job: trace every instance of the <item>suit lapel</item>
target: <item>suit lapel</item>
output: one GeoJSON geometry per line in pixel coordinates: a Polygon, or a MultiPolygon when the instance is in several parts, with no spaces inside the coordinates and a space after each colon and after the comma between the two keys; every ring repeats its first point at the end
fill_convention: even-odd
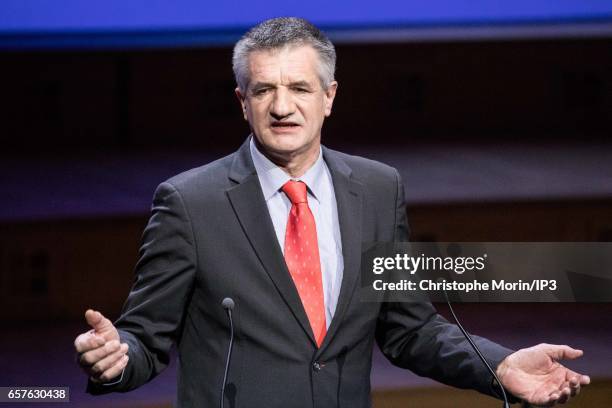
{"type": "Polygon", "coordinates": [[[236,153],[230,171],[229,178],[238,183],[226,191],[234,211],[248,239],[270,278],[296,318],[312,342],[316,344],[313,333],[306,314],[293,281],[287,268],[281,249],[279,245],[269,213],[253,163],[250,155],[249,138],[236,153]]]}
{"type": "Polygon", "coordinates": [[[341,236],[344,267],[341,287],[335,312],[331,323],[323,343],[317,353],[319,356],[332,340],[336,333],[351,300],[360,270],[362,234],[361,230],[362,220],[362,185],[351,177],[351,169],[339,156],[337,152],[323,147],[323,155],[331,174],[337,203],[339,223],[341,236]]]}

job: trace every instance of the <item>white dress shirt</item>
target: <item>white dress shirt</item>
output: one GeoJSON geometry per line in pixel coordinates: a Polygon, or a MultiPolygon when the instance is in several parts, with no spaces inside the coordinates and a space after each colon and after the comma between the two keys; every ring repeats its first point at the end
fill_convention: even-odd
{"type": "MultiPolygon", "coordinates": [[[[311,168],[301,177],[293,180],[305,182],[307,189],[308,204],[315,220],[321,265],[326,321],[328,329],[336,309],[343,273],[343,263],[341,239],[336,200],[331,175],[320,150],[318,158],[311,168]]],[[[262,154],[256,147],[252,136],[250,143],[250,152],[274,227],[280,247],[284,254],[285,235],[287,222],[292,203],[281,189],[284,184],[292,178],[279,167],[262,154]]]]}

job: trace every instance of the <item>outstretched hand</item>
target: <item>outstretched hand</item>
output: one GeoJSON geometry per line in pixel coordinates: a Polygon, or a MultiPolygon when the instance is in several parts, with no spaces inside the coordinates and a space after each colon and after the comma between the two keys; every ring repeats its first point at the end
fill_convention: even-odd
{"type": "Polygon", "coordinates": [[[85,317],[86,321],[93,328],[87,332],[81,334],[76,338],[74,343],[78,356],[78,363],[90,377],[93,382],[107,382],[120,375],[127,364],[128,360],[127,352],[129,346],[125,343],[120,343],[119,333],[110,320],[105,317],[99,312],[91,310],[86,310],[85,317]]]}
{"type": "Polygon", "coordinates": [[[563,345],[540,344],[533,347],[522,349],[506,357],[499,365],[497,369],[497,374],[503,386],[515,396],[531,404],[550,407],[558,403],[563,404],[580,392],[580,387],[589,384],[590,380],[588,376],[577,373],[563,366],[559,361],[565,359],[575,359],[583,355],[582,351],[563,345]]]}

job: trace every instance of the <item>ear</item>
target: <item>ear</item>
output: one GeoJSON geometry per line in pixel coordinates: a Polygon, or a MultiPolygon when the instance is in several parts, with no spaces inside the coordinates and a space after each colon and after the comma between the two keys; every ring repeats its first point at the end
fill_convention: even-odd
{"type": "Polygon", "coordinates": [[[328,87],[325,91],[325,96],[324,94],[325,102],[325,116],[327,117],[331,115],[332,107],[333,103],[336,93],[338,85],[338,81],[332,81],[328,87]]]}
{"type": "Polygon", "coordinates": [[[238,86],[235,89],[235,94],[237,97],[240,103],[244,119],[248,121],[246,104],[245,101],[245,95],[242,94],[238,86]]]}

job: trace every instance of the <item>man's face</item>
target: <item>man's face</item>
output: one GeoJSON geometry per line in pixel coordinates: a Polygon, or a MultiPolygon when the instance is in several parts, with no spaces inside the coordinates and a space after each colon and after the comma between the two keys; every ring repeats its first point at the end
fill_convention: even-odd
{"type": "Polygon", "coordinates": [[[236,93],[242,105],[244,117],[248,121],[260,148],[269,156],[283,160],[289,160],[302,157],[306,158],[318,153],[323,122],[325,117],[330,115],[337,86],[335,81],[326,89],[322,88],[318,70],[319,58],[317,52],[308,45],[271,50],[256,51],[249,54],[249,83],[244,96],[237,87],[236,93]]]}

